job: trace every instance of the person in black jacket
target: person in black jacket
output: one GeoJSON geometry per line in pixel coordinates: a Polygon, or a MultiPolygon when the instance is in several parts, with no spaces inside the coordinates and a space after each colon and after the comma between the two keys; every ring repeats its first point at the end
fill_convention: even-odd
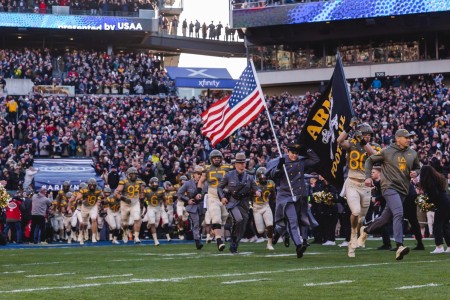
{"type": "Polygon", "coordinates": [[[426,165],[421,168],[420,175],[420,188],[429,196],[429,202],[433,203],[436,207],[435,218],[433,226],[433,231],[435,238],[435,242],[436,246],[435,250],[430,253],[434,254],[443,253],[445,252],[450,253],[450,197],[448,193],[448,185],[444,176],[438,172],[431,166],[426,165]],[[447,246],[447,250],[444,250],[444,238],[447,246]]]}
{"type": "Polygon", "coordinates": [[[109,173],[107,178],[107,182],[111,190],[115,190],[119,184],[120,179],[120,175],[117,171],[117,169],[115,165],[112,165],[109,173]]]}

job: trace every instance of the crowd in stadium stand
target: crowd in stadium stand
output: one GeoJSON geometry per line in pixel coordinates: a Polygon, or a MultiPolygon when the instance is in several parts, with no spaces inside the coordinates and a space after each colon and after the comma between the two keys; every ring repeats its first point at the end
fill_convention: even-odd
{"type": "MultiPolygon", "coordinates": [[[[2,99],[0,115],[0,179],[9,191],[14,192],[24,187],[25,180],[34,158],[49,157],[93,157],[95,172],[109,184],[108,174],[115,166],[120,176],[124,176],[128,167],[133,166],[137,168],[142,179],[147,183],[153,175],[162,181],[177,183],[181,175],[190,174],[197,164],[208,163],[208,155],[212,149],[208,140],[201,136],[201,114],[215,99],[204,97],[189,99],[168,95],[167,90],[158,90],[157,96],[147,95],[148,89],[144,89],[136,95],[115,96],[111,95],[96,95],[100,91],[80,87],[81,83],[92,82],[102,86],[123,81],[126,76],[130,82],[145,82],[156,77],[156,82],[167,87],[167,77],[150,54],[119,54],[115,56],[93,51],[75,51],[66,53],[63,59],[68,76],[62,81],[76,85],[77,97],[70,97],[33,95],[29,96],[8,96],[2,99]]],[[[359,119],[370,124],[374,131],[374,141],[384,147],[389,144],[397,128],[405,128],[416,133],[412,147],[417,150],[422,163],[430,163],[447,176],[450,171],[449,115],[450,111],[449,92],[440,73],[419,76],[350,79],[354,109],[359,119]]],[[[277,149],[269,125],[266,114],[261,114],[259,118],[224,141],[217,147],[223,154],[225,162],[230,163],[237,152],[244,151],[249,159],[247,169],[253,172],[272,158],[277,157],[277,149]]],[[[301,130],[309,109],[320,95],[319,91],[300,96],[293,96],[286,93],[266,98],[280,143],[284,146],[296,138],[301,130]]],[[[51,57],[47,51],[26,50],[22,53],[3,49],[0,53],[0,77],[37,78],[51,76],[51,57]]]]}
{"type": "Polygon", "coordinates": [[[140,9],[146,9],[153,10],[158,7],[158,1],[154,0],[98,0],[45,0],[3,0],[0,4],[0,12],[16,12],[23,13],[27,12],[42,13],[52,13],[52,6],[69,6],[72,14],[104,15],[111,16],[137,16],[140,9]]]}
{"type": "Polygon", "coordinates": [[[76,51],[66,52],[62,57],[61,76],[54,76],[52,63],[56,57],[47,49],[42,51],[25,49],[24,51],[6,50],[0,50],[0,76],[4,78],[31,79],[35,85],[57,85],[74,86],[76,94],[116,94],[120,95],[135,94],[149,94],[149,95],[174,93],[174,85],[162,68],[160,60],[151,52],[119,53],[110,55],[105,52],[95,51],[76,51]]]}

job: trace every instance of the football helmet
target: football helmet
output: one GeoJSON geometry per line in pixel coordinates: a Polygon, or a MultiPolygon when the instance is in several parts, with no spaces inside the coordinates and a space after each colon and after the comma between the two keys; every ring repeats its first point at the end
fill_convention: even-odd
{"type": "Polygon", "coordinates": [[[138,172],[136,168],[135,167],[131,167],[127,169],[127,176],[130,181],[135,181],[137,178],[138,172]]]}
{"type": "Polygon", "coordinates": [[[357,130],[360,131],[362,135],[366,134],[370,134],[373,135],[374,133],[373,129],[372,128],[369,124],[365,123],[363,123],[357,126],[357,130]]]}
{"type": "Polygon", "coordinates": [[[171,190],[173,187],[172,183],[168,181],[165,181],[163,184],[164,189],[167,190],[171,190]]]}
{"type": "Polygon", "coordinates": [[[223,155],[222,154],[219,150],[215,149],[214,151],[213,149],[209,155],[209,159],[211,164],[217,167],[221,165],[223,159],[223,155]],[[220,158],[220,160],[214,160],[214,158],[220,158]]]}
{"type": "Polygon", "coordinates": [[[96,182],[95,178],[90,178],[87,183],[89,190],[94,191],[97,187],[97,180],[96,182]]]}
{"type": "Polygon", "coordinates": [[[156,190],[159,186],[159,179],[156,177],[152,177],[149,182],[150,184],[150,188],[154,190],[156,190]]]}
{"type": "Polygon", "coordinates": [[[265,173],[266,172],[266,168],[264,167],[259,167],[256,172],[256,177],[260,184],[266,184],[267,180],[265,173]]]}
{"type": "Polygon", "coordinates": [[[62,184],[63,190],[63,191],[67,193],[70,189],[70,181],[64,181],[63,186],[62,184]]]}
{"type": "Polygon", "coordinates": [[[183,175],[184,176],[180,176],[179,181],[180,181],[180,185],[181,185],[185,184],[183,183],[189,180],[188,179],[187,176],[183,175]]]}

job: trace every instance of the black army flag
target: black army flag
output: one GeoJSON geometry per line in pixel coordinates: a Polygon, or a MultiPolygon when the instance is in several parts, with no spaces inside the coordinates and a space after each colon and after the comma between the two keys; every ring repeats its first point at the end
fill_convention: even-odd
{"type": "Polygon", "coordinates": [[[329,83],[319,99],[313,106],[310,111],[306,122],[300,134],[299,139],[304,146],[312,149],[317,153],[321,160],[314,168],[321,175],[337,188],[341,188],[344,182],[343,171],[346,161],[344,150],[338,146],[337,139],[340,134],[349,124],[351,119],[354,115],[348,88],[343,69],[340,55],[338,54],[335,68],[329,83]]]}

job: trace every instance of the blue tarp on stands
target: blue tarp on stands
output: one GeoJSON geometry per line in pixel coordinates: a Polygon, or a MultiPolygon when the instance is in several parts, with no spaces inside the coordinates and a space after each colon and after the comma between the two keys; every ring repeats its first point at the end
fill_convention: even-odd
{"type": "Polygon", "coordinates": [[[212,89],[233,89],[235,85],[237,80],[233,79],[226,68],[197,68],[175,67],[166,67],[166,69],[170,78],[175,81],[176,87],[180,88],[189,88],[212,89]]]}

